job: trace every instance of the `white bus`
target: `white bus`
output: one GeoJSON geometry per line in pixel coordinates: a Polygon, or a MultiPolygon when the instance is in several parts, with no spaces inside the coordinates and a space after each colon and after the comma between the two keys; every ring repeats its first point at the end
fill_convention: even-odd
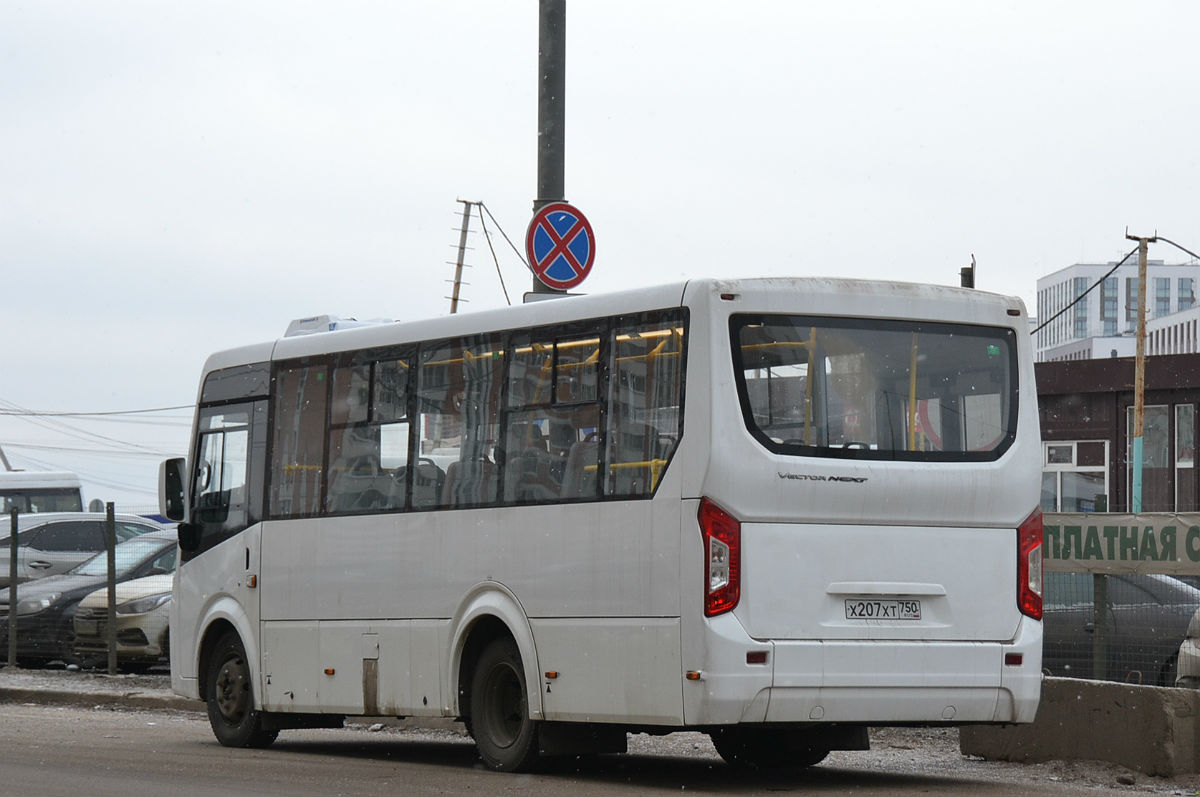
{"type": "Polygon", "coordinates": [[[80,478],[75,474],[70,472],[42,471],[0,471],[0,511],[6,516],[14,509],[23,514],[27,513],[73,511],[83,511],[83,507],[80,478]]]}
{"type": "Polygon", "coordinates": [[[868,725],[1030,722],[1041,694],[1041,590],[1040,441],[1028,323],[1021,300],[957,288],[831,279],[767,279],[687,283],[609,295],[564,298],[494,311],[304,335],[214,354],[203,369],[190,459],[164,462],[160,481],[164,515],[184,520],[170,627],[173,689],[206,702],[215,736],[226,746],[263,746],[287,728],[340,725],[345,716],[433,716],[465,720],[485,764],[500,771],[528,769],[541,754],[624,751],[627,732],[706,731],[729,762],[754,766],[816,764],[832,749],[866,749],[868,725]]]}

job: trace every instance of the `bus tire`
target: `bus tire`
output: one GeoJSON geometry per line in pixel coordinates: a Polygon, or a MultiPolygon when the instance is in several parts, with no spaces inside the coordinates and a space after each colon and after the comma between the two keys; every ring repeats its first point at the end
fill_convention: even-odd
{"type": "Polygon", "coordinates": [[[519,651],[511,638],[498,638],[487,645],[475,666],[470,697],[470,728],[481,758],[488,767],[497,771],[514,772],[530,770],[538,755],[538,722],[529,716],[526,681],[519,651]]]}
{"type": "Polygon", "coordinates": [[[258,748],[269,746],[278,736],[278,730],[264,730],[262,726],[262,714],[255,708],[251,674],[243,645],[235,632],[229,631],[220,638],[209,657],[206,673],[206,705],[211,727],[220,744],[227,747],[258,748]]]}
{"type": "Polygon", "coordinates": [[[792,729],[774,730],[759,728],[724,727],[710,731],[710,737],[718,753],[731,766],[748,769],[782,768],[787,767],[802,768],[812,766],[823,760],[831,750],[818,741],[816,733],[792,729]]]}

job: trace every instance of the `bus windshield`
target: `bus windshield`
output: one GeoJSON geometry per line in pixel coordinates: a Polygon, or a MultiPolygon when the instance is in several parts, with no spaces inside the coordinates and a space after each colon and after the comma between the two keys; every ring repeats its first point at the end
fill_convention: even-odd
{"type": "Polygon", "coordinates": [[[739,315],[730,320],[738,386],[746,426],[758,441],[775,453],[877,459],[973,461],[996,459],[1013,442],[1016,425],[1016,345],[1010,329],[929,322],[772,315],[758,316],[739,315]]]}
{"type": "Polygon", "coordinates": [[[83,511],[83,506],[79,487],[68,488],[25,489],[6,491],[0,495],[0,513],[7,514],[14,508],[23,513],[74,511],[83,511]]]}

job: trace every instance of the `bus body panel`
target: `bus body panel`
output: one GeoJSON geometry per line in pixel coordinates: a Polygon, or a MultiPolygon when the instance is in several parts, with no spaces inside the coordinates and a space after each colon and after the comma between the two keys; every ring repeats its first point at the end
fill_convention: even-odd
{"type": "MultiPolygon", "coordinates": [[[[556,507],[561,522],[547,526],[538,507],[516,507],[314,519],[263,523],[263,566],[258,589],[262,603],[265,706],[271,711],[363,711],[362,662],[355,653],[361,635],[379,633],[378,686],[379,704],[404,715],[462,712],[457,703],[457,636],[482,611],[501,618],[519,641],[541,626],[553,652],[565,617],[569,626],[609,617],[595,628],[644,655],[615,663],[606,657],[580,656],[577,648],[556,667],[573,677],[553,703],[559,719],[597,716],[613,709],[612,703],[597,702],[596,685],[618,679],[629,702],[655,723],[681,720],[678,650],[678,537],[676,511],[680,489],[677,477],[665,476],[659,492],[674,500],[589,503],[556,507]],[[409,626],[379,620],[398,616],[427,618],[445,631],[437,647],[408,642],[409,626]],[[458,607],[487,585],[510,596],[502,610],[493,603],[468,611],[458,607]],[[650,639],[658,644],[670,638],[669,656],[651,655],[650,639]],[[513,548],[531,552],[528,557],[505,556],[513,548]],[[430,673],[445,673],[433,692],[430,673]],[[318,625],[318,644],[313,646],[311,625],[318,625]],[[401,681],[424,674],[420,685],[401,681]],[[361,620],[341,629],[337,621],[361,620]],[[334,676],[316,676],[332,667],[334,676]],[[554,619],[538,627],[538,618],[554,619]],[[642,552],[631,562],[629,552],[642,552]]],[[[543,681],[538,662],[547,655],[532,643],[523,651],[531,691],[543,681]]],[[[531,706],[546,696],[533,692],[531,706]]]]}
{"type": "Polygon", "coordinates": [[[616,722],[676,726],[682,724],[682,687],[678,620],[674,618],[637,617],[604,619],[586,618],[556,618],[531,621],[542,675],[543,702],[546,719],[581,722],[616,722]]]}
{"type": "Polygon", "coordinates": [[[317,623],[317,644],[313,645],[312,622],[302,621],[263,622],[264,707],[272,711],[287,712],[300,711],[375,716],[439,716],[445,714],[440,655],[446,622],[404,620],[376,621],[321,621],[317,623]]]}
{"type": "Polygon", "coordinates": [[[1021,615],[1016,609],[1016,534],[1014,529],[759,523],[742,524],[742,598],[734,612],[750,636],[757,639],[825,639],[1001,641],[1014,638],[1021,615]]]}
{"type": "Polygon", "coordinates": [[[172,688],[182,695],[195,698],[200,696],[200,668],[201,644],[215,623],[227,623],[235,628],[242,640],[255,681],[255,694],[259,697],[263,694],[258,675],[261,671],[258,627],[259,595],[249,577],[258,573],[260,526],[255,525],[206,552],[201,559],[183,563],[175,571],[169,624],[172,688]]]}
{"type": "Polygon", "coordinates": [[[678,535],[655,515],[675,516],[670,505],[662,509],[650,500],[564,506],[555,513],[563,522],[548,526],[535,508],[519,507],[314,519],[263,524],[263,570],[259,578],[263,620],[378,619],[398,616],[449,619],[458,603],[479,582],[497,581],[513,592],[528,617],[679,616],[679,597],[672,587],[678,576],[678,535]],[[521,557],[504,556],[514,548],[529,552],[521,557]],[[625,555],[632,550],[640,553],[634,560],[625,555]]]}

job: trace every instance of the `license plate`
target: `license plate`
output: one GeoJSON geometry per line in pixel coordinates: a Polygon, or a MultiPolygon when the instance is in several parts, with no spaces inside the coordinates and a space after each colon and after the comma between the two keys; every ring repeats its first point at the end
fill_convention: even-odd
{"type": "Polygon", "coordinates": [[[75,622],[75,630],[77,635],[88,636],[97,636],[99,632],[98,621],[92,620],[83,620],[77,619],[75,622]]]}
{"type": "Polygon", "coordinates": [[[845,613],[846,619],[860,620],[921,620],[921,601],[916,599],[907,600],[845,599],[845,613]]]}

